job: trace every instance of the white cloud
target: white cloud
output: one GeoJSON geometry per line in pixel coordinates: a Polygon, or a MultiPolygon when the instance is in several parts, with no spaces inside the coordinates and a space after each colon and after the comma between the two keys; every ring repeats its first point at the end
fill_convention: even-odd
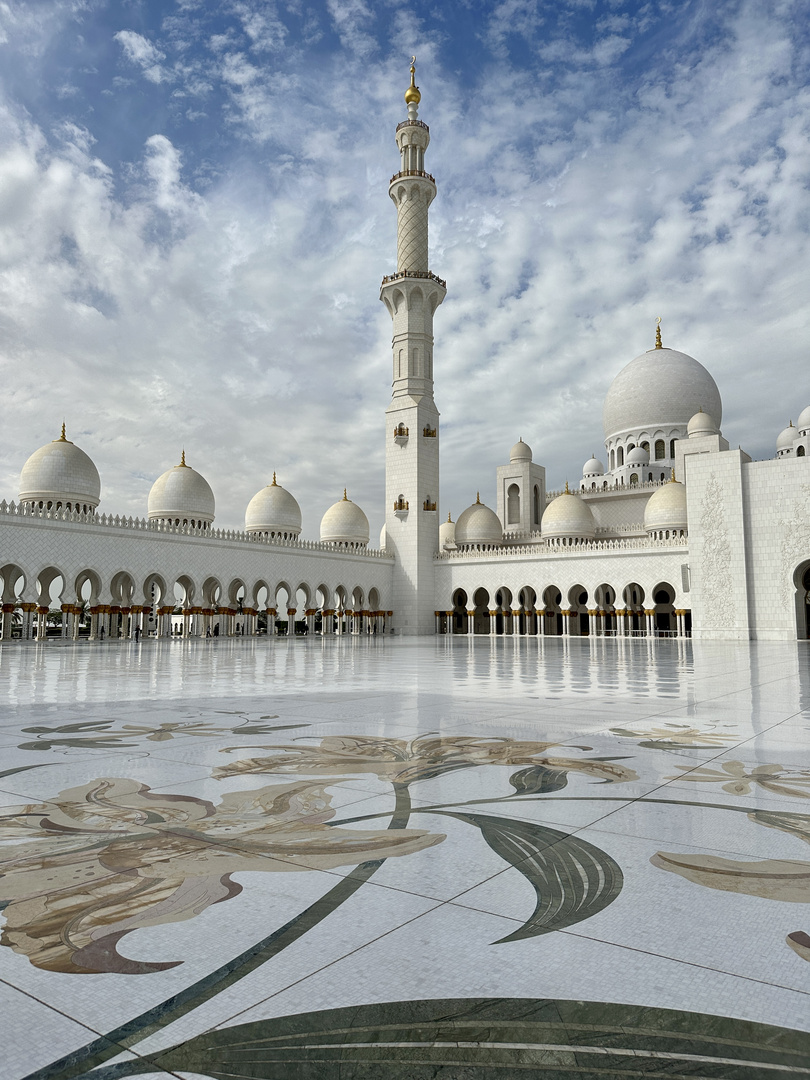
{"type": "Polygon", "coordinates": [[[161,62],[166,58],[164,53],[143,36],[134,31],[128,30],[123,30],[116,33],[114,37],[122,46],[127,60],[141,68],[146,79],[157,84],[166,81],[167,73],[161,62]]]}

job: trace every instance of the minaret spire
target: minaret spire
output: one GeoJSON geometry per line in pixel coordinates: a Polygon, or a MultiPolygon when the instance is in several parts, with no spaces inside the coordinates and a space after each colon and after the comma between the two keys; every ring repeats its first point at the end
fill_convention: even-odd
{"type": "Polygon", "coordinates": [[[386,545],[396,560],[394,575],[394,630],[406,634],[432,634],[435,629],[433,590],[433,557],[438,550],[439,416],[433,397],[433,314],[446,295],[446,284],[429,269],[428,212],[436,193],[436,181],[425,169],[425,155],[430,142],[429,127],[417,116],[422,94],[416,84],[415,57],[411,57],[410,84],[404,93],[408,118],[397,125],[395,137],[400,156],[400,170],[390,179],[388,191],[397,211],[397,271],[383,278],[380,296],[393,320],[393,397],[386,413],[386,545]],[[392,436],[391,432],[411,432],[410,436],[392,436]],[[416,509],[401,511],[402,504],[416,509]]]}

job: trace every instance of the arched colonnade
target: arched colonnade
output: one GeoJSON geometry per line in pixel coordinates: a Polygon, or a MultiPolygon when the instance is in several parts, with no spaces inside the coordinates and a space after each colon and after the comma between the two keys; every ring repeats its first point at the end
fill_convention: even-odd
{"type": "Polygon", "coordinates": [[[676,605],[678,592],[668,581],[660,581],[647,592],[639,583],[631,582],[619,587],[604,582],[590,592],[583,585],[575,584],[565,591],[553,583],[540,590],[527,585],[513,593],[506,585],[493,590],[480,587],[469,592],[458,587],[452,595],[452,607],[435,613],[437,634],[512,636],[608,636],[691,637],[691,609],[676,605]]]}
{"type": "Polygon", "coordinates": [[[172,582],[156,571],[140,579],[123,569],[104,580],[99,572],[89,567],[72,577],[56,566],[41,567],[36,573],[28,573],[16,563],[0,565],[0,596],[3,605],[0,638],[44,639],[56,635],[69,639],[87,638],[96,641],[147,635],[162,638],[183,638],[297,634],[352,635],[384,633],[392,628],[392,612],[381,609],[379,590],[353,585],[244,579],[236,577],[227,582],[213,575],[199,579],[180,573],[172,582]]]}

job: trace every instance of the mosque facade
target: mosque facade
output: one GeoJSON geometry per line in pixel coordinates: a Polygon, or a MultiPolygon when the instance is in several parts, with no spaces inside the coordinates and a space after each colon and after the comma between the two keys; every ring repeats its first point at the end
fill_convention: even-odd
{"type": "Polygon", "coordinates": [[[603,404],[604,458],[590,457],[574,490],[548,491],[544,470],[521,437],[497,471],[494,509],[477,500],[457,517],[440,523],[440,417],[434,397],[434,314],[446,296],[446,283],[428,267],[428,219],[437,184],[425,167],[431,132],[418,115],[420,95],[412,65],[406,117],[395,131],[400,166],[388,185],[397,216],[397,271],[383,279],[380,296],[392,320],[392,398],[385,415],[386,515],[378,549],[369,548],[369,519],[346,493],[322,517],[319,541],[301,539],[302,517],[296,498],[274,479],[249,501],[243,531],[215,529],[215,497],[205,478],[182,459],[153,483],[144,519],[100,513],[101,483],[95,463],[63,433],[24,462],[17,499],[0,502],[0,580],[2,584],[2,639],[46,637],[51,612],[59,611],[61,637],[202,636],[291,632],[545,636],[625,636],[795,640],[810,638],[810,407],[778,435],[775,458],[758,462],[723,439],[721,393],[707,368],[686,353],[664,346],[659,326],[654,346],[627,364],[613,380],[603,404]]]}

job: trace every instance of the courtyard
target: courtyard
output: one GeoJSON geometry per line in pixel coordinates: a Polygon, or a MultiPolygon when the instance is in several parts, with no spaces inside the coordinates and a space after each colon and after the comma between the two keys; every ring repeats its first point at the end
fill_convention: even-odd
{"type": "Polygon", "coordinates": [[[0,799],[2,803],[0,997],[3,1020],[2,1080],[182,1076],[292,1078],[650,1077],[810,1077],[810,655],[807,644],[639,638],[436,637],[312,637],[305,638],[18,643],[0,645],[0,799]]]}

